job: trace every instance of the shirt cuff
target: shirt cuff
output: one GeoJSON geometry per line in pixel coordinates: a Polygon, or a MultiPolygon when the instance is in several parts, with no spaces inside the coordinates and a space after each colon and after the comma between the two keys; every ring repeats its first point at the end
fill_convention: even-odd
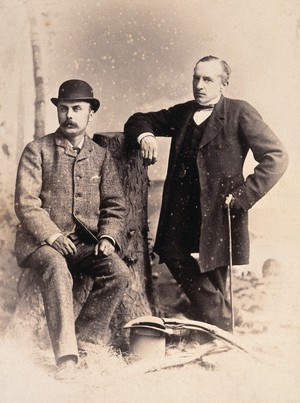
{"type": "Polygon", "coordinates": [[[52,235],[45,240],[45,241],[48,245],[52,246],[52,245],[56,240],[57,239],[63,234],[61,233],[56,233],[52,235]]]}
{"type": "Polygon", "coordinates": [[[146,132],[141,134],[137,137],[137,142],[140,143],[143,138],[148,136],[155,137],[153,133],[150,132],[146,132]]]}
{"type": "Polygon", "coordinates": [[[98,239],[105,239],[103,238],[110,240],[114,247],[116,244],[116,243],[115,239],[108,235],[103,235],[98,239]]]}

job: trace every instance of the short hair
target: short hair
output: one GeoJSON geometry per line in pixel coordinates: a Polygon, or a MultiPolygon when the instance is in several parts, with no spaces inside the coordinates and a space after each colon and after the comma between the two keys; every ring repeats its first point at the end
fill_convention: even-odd
{"type": "Polygon", "coordinates": [[[201,62],[206,62],[210,61],[215,60],[219,61],[222,67],[223,71],[222,77],[221,78],[222,82],[224,85],[228,85],[229,83],[229,78],[231,73],[231,69],[227,62],[217,57],[210,55],[209,56],[205,56],[200,59],[196,64],[195,67],[201,62]]]}

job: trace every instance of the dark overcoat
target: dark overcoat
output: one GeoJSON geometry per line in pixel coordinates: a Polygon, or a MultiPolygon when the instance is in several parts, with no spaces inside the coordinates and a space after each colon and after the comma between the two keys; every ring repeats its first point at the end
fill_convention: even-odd
{"type": "Polygon", "coordinates": [[[76,152],[58,129],[56,132],[33,141],[26,146],[21,157],[17,174],[15,198],[15,211],[20,221],[16,237],[15,249],[18,262],[21,267],[26,263],[26,258],[39,247],[40,247],[47,238],[56,233],[70,234],[74,231],[77,219],[98,238],[102,235],[108,235],[115,239],[118,245],[122,246],[124,231],[124,216],[126,212],[125,201],[122,188],[116,168],[109,151],[99,146],[86,135],[80,154],[76,152]]]}
{"type": "MultiPolygon", "coordinates": [[[[229,238],[227,213],[223,206],[226,196],[231,192],[243,208],[232,214],[233,265],[249,264],[248,210],[273,187],[286,170],[288,159],[286,151],[282,143],[269,127],[265,124],[258,112],[245,101],[230,99],[222,96],[208,120],[205,131],[201,139],[198,151],[197,160],[200,188],[201,226],[199,244],[200,271],[205,272],[218,267],[229,265],[229,238]],[[253,173],[245,179],[243,175],[243,164],[250,149],[255,159],[258,163],[253,173]]],[[[172,207],[173,200],[169,196],[177,191],[174,187],[176,183],[174,176],[177,171],[178,158],[187,132],[187,128],[195,110],[195,101],[190,101],[157,112],[143,113],[136,113],[126,122],[124,131],[131,144],[136,144],[137,138],[141,133],[150,132],[157,136],[168,136],[172,138],[169,159],[167,175],[164,186],[162,205],[154,250],[159,254],[170,241],[166,226],[172,207]]]]}

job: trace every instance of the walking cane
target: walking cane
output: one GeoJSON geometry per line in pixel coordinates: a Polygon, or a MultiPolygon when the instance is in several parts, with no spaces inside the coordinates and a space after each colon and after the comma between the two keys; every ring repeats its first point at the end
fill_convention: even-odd
{"type": "Polygon", "coordinates": [[[226,198],[225,204],[226,202],[227,208],[228,224],[229,244],[229,286],[230,294],[231,314],[231,331],[233,334],[234,328],[234,312],[233,297],[232,276],[232,237],[231,218],[230,203],[233,197],[231,194],[226,198]]]}

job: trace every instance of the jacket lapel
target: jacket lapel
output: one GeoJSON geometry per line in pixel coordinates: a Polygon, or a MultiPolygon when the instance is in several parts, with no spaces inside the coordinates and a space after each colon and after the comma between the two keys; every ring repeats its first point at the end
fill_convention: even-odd
{"type": "MultiPolygon", "coordinates": [[[[61,147],[65,149],[65,154],[69,156],[76,157],[77,155],[76,151],[72,149],[72,147],[69,143],[67,139],[63,136],[59,129],[54,134],[55,138],[55,142],[56,146],[61,147]]],[[[93,142],[89,139],[87,135],[85,135],[85,139],[83,145],[83,146],[78,156],[78,160],[80,160],[88,158],[93,148],[93,142]]]]}
{"type": "Polygon", "coordinates": [[[222,129],[224,126],[225,104],[225,98],[222,96],[220,100],[216,105],[210,117],[204,133],[201,139],[199,146],[199,149],[203,147],[215,138],[222,129]]]}
{"type": "Polygon", "coordinates": [[[93,149],[94,148],[94,144],[92,140],[86,135],[85,134],[85,139],[83,145],[83,146],[78,156],[78,160],[82,160],[90,157],[90,153],[93,149]]]}
{"type": "Polygon", "coordinates": [[[76,156],[76,152],[73,150],[68,141],[62,134],[59,128],[57,130],[54,135],[55,137],[55,144],[57,147],[61,147],[64,148],[65,152],[65,154],[73,157],[76,156]]]}

